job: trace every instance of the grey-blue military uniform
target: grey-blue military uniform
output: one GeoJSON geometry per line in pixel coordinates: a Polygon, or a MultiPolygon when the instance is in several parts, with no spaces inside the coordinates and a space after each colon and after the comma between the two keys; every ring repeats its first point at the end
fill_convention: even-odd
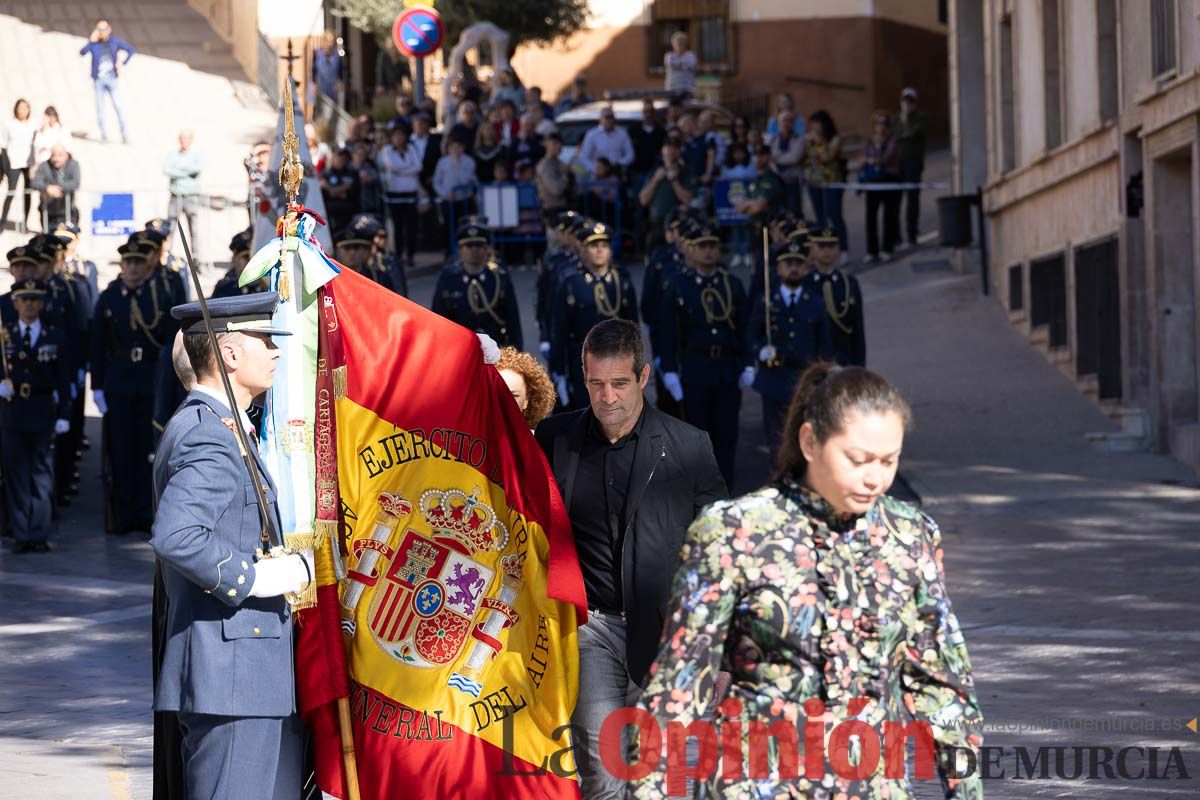
{"type": "MultiPolygon", "coordinates": [[[[187,798],[274,798],[294,800],[300,796],[303,729],[296,714],[292,617],[284,597],[252,597],[262,530],[255,488],[232,427],[233,413],[225,402],[202,389],[194,389],[167,424],[155,455],[154,480],[158,501],[151,543],[162,564],[167,607],[165,641],[154,705],[156,711],[178,711],[182,741],[187,798]]],[[[244,309],[277,304],[278,294],[269,293],[221,299],[210,304],[219,331],[222,317],[246,318],[244,309]]],[[[278,520],[275,485],[255,447],[252,456],[264,480],[270,514],[278,520]]]]}

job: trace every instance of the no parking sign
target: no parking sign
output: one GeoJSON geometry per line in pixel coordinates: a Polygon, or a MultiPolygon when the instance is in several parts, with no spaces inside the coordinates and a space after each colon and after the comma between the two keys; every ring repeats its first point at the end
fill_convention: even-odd
{"type": "Polygon", "coordinates": [[[421,58],[431,55],[438,50],[444,40],[444,29],[438,13],[434,8],[425,6],[416,6],[407,9],[396,18],[392,30],[392,39],[399,50],[407,56],[421,58]]]}

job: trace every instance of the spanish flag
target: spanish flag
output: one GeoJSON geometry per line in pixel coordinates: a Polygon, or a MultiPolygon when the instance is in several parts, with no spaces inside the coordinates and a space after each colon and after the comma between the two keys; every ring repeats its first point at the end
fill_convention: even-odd
{"type": "Polygon", "coordinates": [[[346,779],[332,702],[347,695],[361,798],[578,798],[568,727],[578,688],[577,624],[586,618],[585,594],[565,510],[544,458],[496,369],[483,363],[477,337],[468,331],[346,269],[322,288],[316,419],[317,519],[340,522],[339,535],[318,554],[318,613],[300,627],[296,672],[302,710],[314,734],[318,785],[328,793],[345,798],[346,779]]]}

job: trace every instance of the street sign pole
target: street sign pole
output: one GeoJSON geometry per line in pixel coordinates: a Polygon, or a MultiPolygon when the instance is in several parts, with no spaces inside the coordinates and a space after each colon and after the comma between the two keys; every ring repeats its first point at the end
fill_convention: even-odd
{"type": "Polygon", "coordinates": [[[425,89],[424,56],[417,56],[415,59],[415,71],[413,83],[414,95],[414,105],[419,106],[425,101],[425,89]]]}

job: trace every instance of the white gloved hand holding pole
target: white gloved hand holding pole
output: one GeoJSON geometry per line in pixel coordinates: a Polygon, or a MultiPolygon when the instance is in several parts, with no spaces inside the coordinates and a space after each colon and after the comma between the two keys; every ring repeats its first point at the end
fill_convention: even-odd
{"type": "Polygon", "coordinates": [[[304,558],[298,554],[293,553],[285,556],[261,559],[255,563],[255,579],[249,594],[255,597],[273,597],[301,591],[309,579],[311,572],[306,566],[304,558]]]}
{"type": "Polygon", "coordinates": [[[483,356],[484,363],[491,365],[498,363],[500,356],[500,349],[496,341],[486,334],[481,333],[477,333],[483,356]]]}
{"type": "Polygon", "coordinates": [[[54,429],[55,435],[63,435],[68,433],[70,429],[69,421],[65,419],[59,419],[55,421],[54,429]]]}
{"type": "Polygon", "coordinates": [[[108,410],[107,404],[105,398],[104,390],[93,390],[93,398],[96,405],[101,414],[107,414],[108,410]]]}
{"type": "Polygon", "coordinates": [[[755,368],[751,366],[747,366],[743,371],[739,377],[738,382],[739,389],[745,389],[750,387],[753,383],[755,376],[755,368]]]}

